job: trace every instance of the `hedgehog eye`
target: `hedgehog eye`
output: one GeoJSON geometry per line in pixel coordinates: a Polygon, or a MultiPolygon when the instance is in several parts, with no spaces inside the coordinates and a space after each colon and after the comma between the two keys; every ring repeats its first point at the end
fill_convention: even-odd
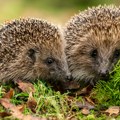
{"type": "Polygon", "coordinates": [[[46,64],[50,65],[54,63],[55,60],[52,58],[47,58],[46,60],[46,64]]]}
{"type": "Polygon", "coordinates": [[[95,49],[90,53],[91,57],[96,58],[98,55],[98,53],[96,49],[95,49]]]}
{"type": "Polygon", "coordinates": [[[35,52],[37,52],[33,49],[29,49],[27,53],[29,57],[33,60],[34,63],[35,61],[36,58],[35,57],[35,52]]]}
{"type": "Polygon", "coordinates": [[[114,54],[114,58],[118,58],[120,55],[120,50],[115,50],[114,54]]]}

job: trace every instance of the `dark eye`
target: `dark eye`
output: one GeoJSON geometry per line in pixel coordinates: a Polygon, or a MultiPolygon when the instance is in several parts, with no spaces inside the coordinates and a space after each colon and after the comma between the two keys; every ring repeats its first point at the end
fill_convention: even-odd
{"type": "Polygon", "coordinates": [[[32,49],[29,49],[27,53],[30,58],[31,58],[34,63],[36,59],[35,55],[36,51],[35,50],[31,48],[32,49]]]}
{"type": "Polygon", "coordinates": [[[50,65],[53,63],[54,63],[54,59],[52,58],[47,58],[46,61],[47,64],[50,65]]]}
{"type": "Polygon", "coordinates": [[[120,55],[120,50],[115,50],[114,54],[114,58],[118,58],[120,55]]]}
{"type": "Polygon", "coordinates": [[[98,53],[96,49],[92,51],[90,55],[92,56],[90,57],[96,58],[98,55],[98,53]]]}

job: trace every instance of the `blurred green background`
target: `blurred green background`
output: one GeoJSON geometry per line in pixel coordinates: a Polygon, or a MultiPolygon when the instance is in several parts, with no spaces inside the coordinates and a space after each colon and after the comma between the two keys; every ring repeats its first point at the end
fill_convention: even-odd
{"type": "Polygon", "coordinates": [[[16,19],[22,17],[35,17],[44,19],[48,20],[57,24],[62,24],[64,25],[71,16],[78,13],[80,11],[92,6],[96,6],[100,4],[102,5],[105,4],[109,5],[110,4],[120,5],[120,0],[0,0],[0,23],[3,23],[4,21],[8,21],[12,19],[16,19]]]}

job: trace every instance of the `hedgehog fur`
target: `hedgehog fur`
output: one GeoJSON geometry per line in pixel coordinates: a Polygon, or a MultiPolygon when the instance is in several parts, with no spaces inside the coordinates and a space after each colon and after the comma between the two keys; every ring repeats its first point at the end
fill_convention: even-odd
{"type": "Polygon", "coordinates": [[[99,6],[86,9],[88,10],[83,11],[76,15],[71,18],[67,23],[64,29],[64,36],[67,43],[66,50],[67,59],[69,68],[72,74],[74,80],[76,80],[83,84],[85,83],[94,85],[99,79],[108,80],[109,76],[109,73],[113,70],[114,66],[118,61],[120,58],[120,7],[117,7],[113,5],[105,5],[103,6],[99,6]]]}
{"type": "Polygon", "coordinates": [[[44,79],[49,80],[47,79],[56,80],[65,80],[66,76],[68,76],[69,73],[66,61],[64,50],[65,44],[62,33],[59,27],[48,22],[47,21],[34,18],[24,18],[26,19],[21,19],[12,21],[5,24],[0,28],[0,81],[6,81],[11,80],[15,81],[20,79],[22,80],[26,80],[28,81],[38,79],[44,79]]]}

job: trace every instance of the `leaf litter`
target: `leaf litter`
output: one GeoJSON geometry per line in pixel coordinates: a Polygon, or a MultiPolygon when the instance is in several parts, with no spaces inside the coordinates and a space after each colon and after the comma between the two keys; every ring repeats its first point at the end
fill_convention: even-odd
{"type": "MultiPolygon", "coordinates": [[[[30,114],[25,116],[23,112],[25,108],[26,107],[31,110],[32,113],[36,113],[37,102],[33,96],[34,92],[35,94],[35,89],[33,84],[29,83],[25,83],[25,82],[20,81],[16,84],[18,84],[18,88],[23,92],[28,93],[28,100],[23,104],[15,105],[10,102],[10,100],[14,95],[15,92],[12,88],[5,94],[3,96],[0,100],[0,104],[6,109],[6,111],[0,112],[0,117],[3,118],[7,116],[12,116],[18,119],[23,120],[57,120],[59,119],[53,116],[49,117],[43,117],[45,118],[40,117],[36,117],[30,114]]],[[[91,89],[89,85],[81,90],[78,89],[79,87],[75,84],[71,84],[70,88],[75,88],[75,86],[76,86],[78,90],[78,92],[73,92],[74,96],[72,96],[68,94],[65,100],[69,106],[70,110],[66,115],[65,118],[65,120],[77,120],[75,111],[77,111],[74,109],[79,109],[80,113],[86,116],[87,115],[89,115],[91,113],[90,110],[94,109],[96,104],[90,97],[90,93],[89,95],[91,89]],[[75,98],[78,94],[78,93],[83,95],[82,98],[82,100],[75,99],[75,98]],[[77,93],[77,95],[74,94],[77,93]]],[[[109,108],[106,110],[100,112],[103,113],[109,116],[118,116],[120,113],[120,107],[118,106],[113,106],[109,108]]],[[[67,82],[66,86],[68,84],[67,82]]]]}

